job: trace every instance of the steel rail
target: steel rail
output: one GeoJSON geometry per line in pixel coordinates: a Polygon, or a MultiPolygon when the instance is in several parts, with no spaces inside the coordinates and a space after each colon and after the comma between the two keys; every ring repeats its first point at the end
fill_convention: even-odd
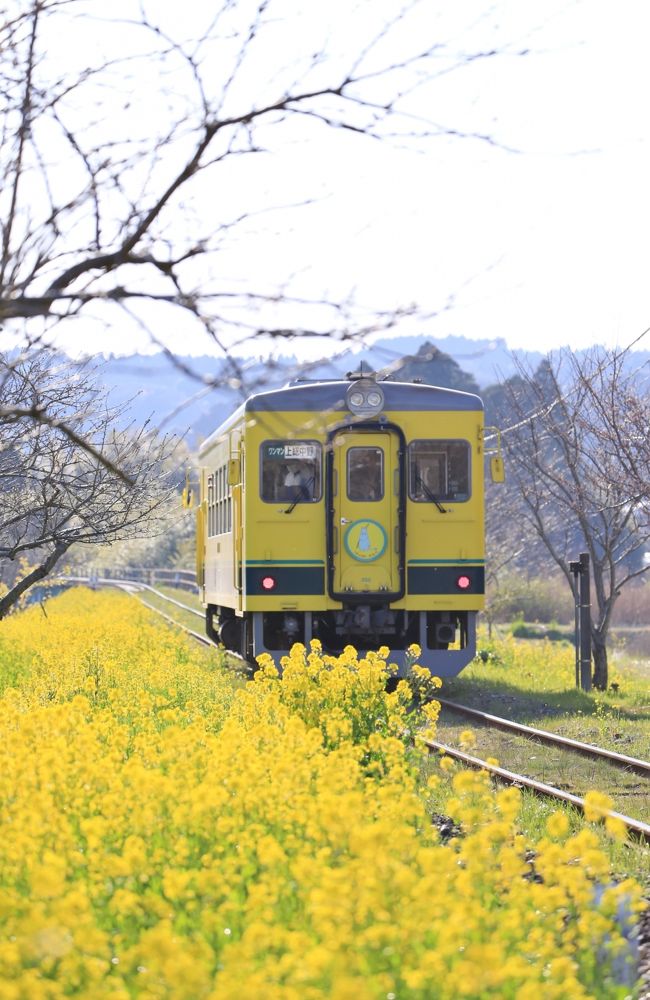
{"type": "Polygon", "coordinates": [[[603,758],[636,773],[645,774],[650,774],[650,762],[586,743],[489,714],[483,711],[440,698],[435,698],[442,706],[451,710],[479,720],[493,727],[518,733],[530,739],[535,739],[553,745],[560,746],[587,756],[603,758]]]}
{"type": "Polygon", "coordinates": [[[72,583],[94,583],[100,586],[115,586],[128,592],[131,592],[144,589],[156,594],[159,598],[203,619],[205,614],[165,594],[153,587],[140,581],[132,580],[125,580],[108,577],[99,577],[92,579],[86,576],[73,576],[65,575],[57,578],[72,583]]]}
{"type": "MultiPolygon", "coordinates": [[[[458,760],[470,767],[487,771],[496,778],[506,783],[528,788],[538,794],[557,799],[575,806],[584,812],[585,806],[585,800],[573,794],[536,780],[492,764],[434,740],[424,740],[424,746],[458,760]]],[[[627,828],[645,840],[650,841],[650,825],[641,821],[614,811],[605,810],[604,815],[617,819],[623,822],[627,828]]]]}
{"type": "Polygon", "coordinates": [[[209,638],[186,627],[162,611],[146,601],[135,593],[128,591],[133,596],[138,597],[138,599],[146,608],[155,612],[168,622],[181,630],[203,645],[212,646],[217,649],[209,638]]]}
{"type": "MultiPolygon", "coordinates": [[[[150,585],[134,581],[134,586],[140,589],[144,589],[154,594],[164,600],[204,620],[205,614],[163,593],[150,585]]],[[[98,580],[98,582],[104,584],[114,583],[119,581],[113,581],[108,578],[98,580]]]]}

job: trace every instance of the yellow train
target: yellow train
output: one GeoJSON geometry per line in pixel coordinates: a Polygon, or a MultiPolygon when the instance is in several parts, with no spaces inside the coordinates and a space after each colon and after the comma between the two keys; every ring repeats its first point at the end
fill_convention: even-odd
{"type": "MultiPolygon", "coordinates": [[[[388,646],[402,673],[408,666],[408,646],[416,642],[422,649],[420,661],[439,676],[455,676],[475,655],[476,617],[484,602],[484,432],[482,400],[476,395],[431,386],[380,380],[360,371],[345,381],[297,381],[281,389],[253,395],[205,441],[200,451],[200,502],[197,513],[197,577],[206,613],[207,635],[250,660],[267,651],[276,661],[296,643],[318,638],[326,651],[337,653],[350,643],[360,650],[388,646]]],[[[501,478],[502,464],[499,454],[493,458],[493,478],[501,478]]]]}

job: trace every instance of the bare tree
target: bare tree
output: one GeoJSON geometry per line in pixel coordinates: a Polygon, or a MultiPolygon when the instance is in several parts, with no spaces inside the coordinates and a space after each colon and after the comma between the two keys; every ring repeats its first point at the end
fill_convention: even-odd
{"type": "Polygon", "coordinates": [[[631,503],[635,506],[637,517],[645,530],[650,520],[650,394],[648,390],[650,364],[646,361],[639,364],[629,347],[621,351],[602,351],[591,366],[575,365],[575,378],[589,401],[589,409],[597,418],[591,430],[602,452],[607,458],[605,469],[614,474],[616,481],[609,483],[609,488],[621,493],[621,504],[626,507],[631,503]]]}
{"type": "Polygon", "coordinates": [[[96,388],[92,373],[82,367],[58,362],[46,351],[12,361],[0,357],[0,497],[0,561],[10,588],[0,599],[0,619],[32,585],[45,578],[72,545],[105,543],[152,532],[163,515],[170,491],[162,472],[162,464],[173,446],[171,441],[151,439],[145,428],[124,427],[125,409],[111,407],[103,390],[96,388]],[[22,568],[7,572],[10,566],[22,568]]]}
{"type": "MultiPolygon", "coordinates": [[[[418,0],[391,0],[382,6],[363,0],[338,17],[325,6],[298,19],[276,0],[224,0],[165,13],[164,5],[128,0],[110,8],[96,0],[10,0],[0,24],[1,160],[4,181],[0,199],[0,323],[21,320],[32,336],[42,336],[60,322],[84,315],[86,322],[112,323],[115,308],[121,321],[147,325],[154,342],[163,307],[177,310],[163,322],[199,324],[219,348],[256,336],[346,336],[394,324],[396,313],[369,318],[351,303],[291,294],[291,281],[256,279],[241,256],[240,244],[255,244],[255,228],[273,205],[246,182],[251,161],[271,163],[279,148],[329,132],[334,156],[343,154],[342,141],[419,141],[436,135],[464,135],[461,129],[432,120],[427,101],[416,96],[436,78],[500,53],[495,47],[483,50],[445,42],[435,35],[436,20],[418,0]],[[226,269],[223,261],[234,247],[240,264],[226,269]]],[[[293,200],[302,204],[313,196],[308,184],[293,200]]],[[[513,47],[500,50],[510,57],[526,53],[513,47]]]]}
{"type": "Polygon", "coordinates": [[[521,575],[532,562],[538,545],[538,539],[528,527],[524,528],[521,515],[521,502],[518,491],[510,476],[506,476],[506,482],[495,484],[486,480],[486,493],[485,503],[486,517],[486,607],[484,612],[490,637],[494,622],[498,620],[503,608],[511,599],[510,585],[513,579],[521,575]]]}
{"type": "Polygon", "coordinates": [[[642,493],[640,480],[631,478],[632,456],[638,459],[639,428],[630,424],[625,412],[649,412],[645,387],[624,370],[621,354],[595,349],[580,356],[567,349],[546,359],[534,373],[520,365],[520,376],[510,389],[509,400],[514,423],[503,435],[511,475],[519,492],[523,513],[572,588],[573,580],[567,564],[583,547],[589,552],[595,592],[595,613],[591,616],[595,687],[603,690],[608,684],[607,642],[613,609],[622,588],[649,570],[640,556],[650,537],[647,480],[642,493]]]}

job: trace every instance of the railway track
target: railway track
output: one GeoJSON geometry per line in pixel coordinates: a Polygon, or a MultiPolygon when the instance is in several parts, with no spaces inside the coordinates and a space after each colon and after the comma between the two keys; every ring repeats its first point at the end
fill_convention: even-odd
{"type": "Polygon", "coordinates": [[[207,637],[190,629],[183,625],[161,610],[145,600],[138,595],[137,591],[130,589],[127,591],[134,596],[136,596],[145,607],[156,613],[169,623],[180,629],[197,641],[206,646],[213,645],[207,637]]]}
{"type": "MultiPolygon", "coordinates": [[[[599,761],[605,761],[635,774],[650,775],[650,762],[576,740],[509,720],[442,698],[437,698],[443,708],[472,719],[488,727],[495,728],[523,737],[535,743],[544,743],[599,761]]],[[[536,794],[570,804],[584,812],[585,803],[583,798],[568,791],[530,777],[490,763],[483,759],[441,742],[425,741],[430,750],[447,755],[469,767],[486,770],[501,782],[527,788],[536,794]]],[[[629,832],[650,843],[650,824],[616,811],[611,811],[610,815],[624,823],[629,832]]]]}
{"type": "Polygon", "coordinates": [[[606,760],[629,771],[650,776],[650,762],[565,737],[558,734],[528,726],[441,698],[437,698],[442,707],[480,722],[489,726],[520,735],[532,740],[567,749],[585,756],[606,760]]]}
{"type": "MultiPolygon", "coordinates": [[[[574,794],[490,763],[482,759],[434,740],[428,740],[424,743],[430,750],[442,753],[455,759],[470,767],[488,771],[492,775],[501,782],[527,788],[539,795],[552,798],[572,805],[584,812],[585,804],[584,799],[574,794]]],[[[609,811],[609,815],[623,822],[628,830],[644,840],[650,843],[650,824],[644,822],[615,811],[609,811]]]]}

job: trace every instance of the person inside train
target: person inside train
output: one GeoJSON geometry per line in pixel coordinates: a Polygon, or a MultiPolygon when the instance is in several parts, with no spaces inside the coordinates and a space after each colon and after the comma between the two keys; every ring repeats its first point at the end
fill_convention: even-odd
{"type": "Polygon", "coordinates": [[[381,499],[383,494],[382,485],[382,453],[380,449],[370,448],[356,448],[351,451],[348,472],[348,496],[351,501],[373,501],[381,499]]]}
{"type": "Polygon", "coordinates": [[[287,464],[283,482],[283,494],[282,499],[295,500],[309,500],[313,499],[314,493],[314,476],[310,468],[303,462],[292,462],[287,464]]]}

